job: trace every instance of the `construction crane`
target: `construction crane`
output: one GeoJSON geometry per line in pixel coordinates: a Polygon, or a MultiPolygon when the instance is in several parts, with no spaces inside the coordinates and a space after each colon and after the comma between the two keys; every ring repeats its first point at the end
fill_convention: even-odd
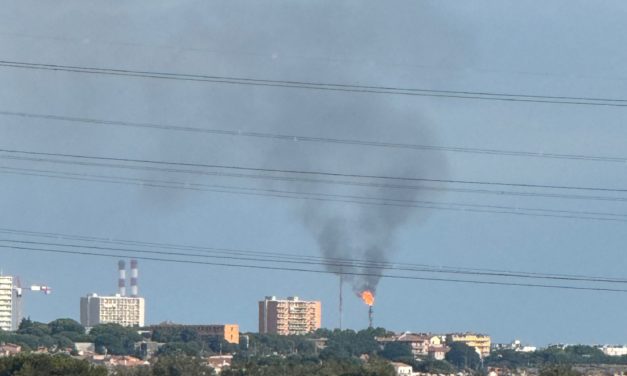
{"type": "Polygon", "coordinates": [[[13,289],[14,303],[14,321],[13,325],[15,329],[17,329],[22,319],[23,309],[23,305],[22,300],[24,291],[30,291],[43,293],[47,295],[51,294],[52,290],[49,286],[43,285],[33,285],[22,287],[19,277],[15,277],[13,289]]]}

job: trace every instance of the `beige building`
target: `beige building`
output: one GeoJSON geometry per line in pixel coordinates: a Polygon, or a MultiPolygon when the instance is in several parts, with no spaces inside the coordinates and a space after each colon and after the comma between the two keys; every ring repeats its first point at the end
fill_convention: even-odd
{"type": "Polygon", "coordinates": [[[264,300],[259,302],[259,333],[272,333],[282,335],[299,335],[313,332],[321,327],[321,301],[307,301],[301,300],[296,296],[285,299],[278,299],[273,296],[268,296],[264,300]]]}
{"type": "Polygon", "coordinates": [[[479,354],[480,354],[482,358],[490,355],[491,345],[491,340],[490,336],[481,334],[473,333],[453,333],[446,336],[447,343],[454,342],[462,342],[466,344],[471,347],[474,347],[479,354]]]}
{"type": "Polygon", "coordinates": [[[428,356],[430,348],[434,346],[441,346],[441,340],[440,336],[422,333],[418,334],[407,332],[399,334],[385,337],[377,337],[375,338],[378,343],[383,346],[392,342],[399,342],[406,343],[411,348],[412,354],[416,357],[428,356]]]}
{"type": "Polygon", "coordinates": [[[15,312],[15,303],[13,297],[13,276],[0,276],[0,328],[4,331],[16,330],[16,324],[14,318],[16,317],[15,312]]]}
{"type": "Polygon", "coordinates": [[[99,324],[112,323],[118,324],[124,326],[132,326],[143,327],[145,323],[145,303],[144,298],[122,296],[118,294],[114,296],[99,296],[96,294],[92,294],[81,298],[80,305],[80,320],[82,325],[86,327],[92,327],[99,324]]]}

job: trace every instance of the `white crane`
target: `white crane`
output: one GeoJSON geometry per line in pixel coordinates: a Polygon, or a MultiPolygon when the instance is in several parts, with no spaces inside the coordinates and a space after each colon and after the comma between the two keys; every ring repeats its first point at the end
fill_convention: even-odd
{"type": "Polygon", "coordinates": [[[39,292],[43,293],[47,295],[51,294],[52,290],[49,286],[43,285],[33,285],[22,287],[19,277],[15,277],[13,289],[14,303],[14,328],[17,329],[22,319],[23,305],[22,300],[24,291],[28,291],[39,292]]]}

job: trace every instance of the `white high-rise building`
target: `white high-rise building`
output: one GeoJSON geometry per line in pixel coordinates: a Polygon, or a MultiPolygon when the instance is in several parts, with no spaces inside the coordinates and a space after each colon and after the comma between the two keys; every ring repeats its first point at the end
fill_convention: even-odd
{"type": "Polygon", "coordinates": [[[121,296],[119,293],[114,296],[99,296],[96,294],[91,294],[85,297],[81,297],[80,306],[80,320],[82,325],[86,327],[92,327],[99,324],[112,323],[132,327],[143,327],[145,324],[145,302],[143,297],[135,297],[121,296]]]}
{"type": "Polygon", "coordinates": [[[5,331],[16,330],[15,314],[16,310],[14,299],[13,278],[12,276],[0,276],[0,329],[5,331]]]}

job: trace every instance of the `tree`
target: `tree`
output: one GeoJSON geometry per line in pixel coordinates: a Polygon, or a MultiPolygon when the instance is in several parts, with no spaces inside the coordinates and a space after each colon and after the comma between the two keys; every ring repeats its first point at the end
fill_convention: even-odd
{"type": "Polygon", "coordinates": [[[160,356],[175,356],[179,355],[194,356],[207,355],[213,353],[205,344],[198,342],[171,342],[167,343],[160,348],[157,353],[160,356]]]}
{"type": "Polygon", "coordinates": [[[58,319],[53,321],[47,324],[52,334],[69,333],[75,333],[79,335],[85,334],[85,328],[81,324],[76,321],[72,319],[67,318],[58,319]]]}
{"type": "Polygon", "coordinates": [[[543,376],[581,376],[581,373],[575,370],[569,365],[553,365],[543,368],[538,375],[543,376]]]}
{"type": "Polygon", "coordinates": [[[169,356],[163,356],[165,357],[160,357],[153,367],[153,372],[154,376],[207,376],[214,375],[213,369],[210,367],[204,364],[201,358],[194,357],[180,356],[173,357],[169,356]]]}
{"type": "Polygon", "coordinates": [[[44,354],[20,354],[15,356],[0,358],[0,376],[28,376],[51,375],[94,376],[107,376],[107,368],[91,365],[87,361],[74,359],[66,355],[56,355],[52,356],[44,354]]]}
{"type": "Polygon", "coordinates": [[[450,363],[461,369],[478,369],[481,363],[481,359],[479,355],[476,351],[474,347],[471,347],[462,342],[453,342],[449,344],[450,350],[446,353],[445,359],[450,363]]]}
{"type": "Polygon", "coordinates": [[[118,355],[131,355],[135,353],[135,342],[141,341],[141,337],[136,331],[136,329],[122,326],[117,324],[104,324],[93,327],[89,334],[94,340],[97,352],[118,355]]]}
{"type": "Polygon", "coordinates": [[[433,374],[452,374],[456,371],[455,367],[451,364],[445,361],[432,359],[427,359],[420,362],[413,362],[412,365],[416,371],[433,374]]]}
{"type": "Polygon", "coordinates": [[[405,359],[413,359],[413,355],[410,347],[408,343],[402,342],[390,342],[385,345],[382,351],[379,352],[379,355],[385,358],[390,360],[405,359]]]}

